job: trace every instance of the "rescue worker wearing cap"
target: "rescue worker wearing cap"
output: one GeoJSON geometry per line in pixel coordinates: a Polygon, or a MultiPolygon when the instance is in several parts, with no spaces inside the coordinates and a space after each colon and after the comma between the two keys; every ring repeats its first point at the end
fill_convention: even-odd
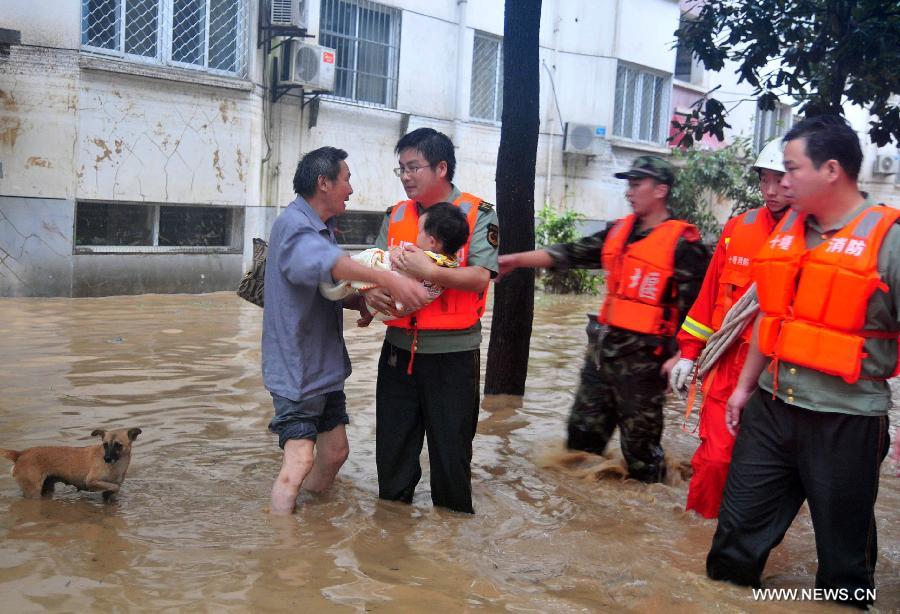
{"type": "Polygon", "coordinates": [[[804,501],[808,503],[817,552],[816,588],[829,590],[830,598],[864,607],[873,600],[874,574],[878,554],[874,508],[878,490],[880,468],[889,447],[888,416],[892,393],[886,380],[896,374],[900,328],[900,210],[866,201],[856,182],[863,157],[857,134],[840,116],[821,116],[804,119],[785,135],[783,187],[792,207],[754,258],[753,271],[760,307],[745,365],[726,407],[726,426],[737,435],[716,530],[707,560],[708,577],[758,588],[770,550],[780,543],[804,501]]]}
{"type": "MultiPolygon", "coordinates": [[[[696,361],[710,336],[720,327],[726,314],[752,284],[750,264],[753,258],[789,207],[780,184],[784,171],[782,160],[782,142],[779,138],[769,142],[761,151],[753,167],[759,173],[759,185],[765,205],[732,218],[726,223],[716,247],[697,299],[691,308],[677,335],[680,357],[670,374],[670,388],[682,399],[687,386],[691,385],[696,361]]],[[[719,359],[705,377],[699,427],[701,443],[691,461],[693,472],[689,487],[686,508],[706,518],[717,518],[728,471],[734,439],[725,426],[725,406],[743,366],[752,333],[752,319],[740,337],[719,359]]]]}
{"type": "Polygon", "coordinates": [[[675,332],[697,295],[710,257],[695,226],[672,218],[667,203],[675,177],[670,163],[656,156],[638,156],[628,171],[616,173],[615,177],[629,180],[626,195],[634,213],[613,223],[598,233],[572,243],[555,245],[545,249],[500,256],[499,263],[502,275],[516,268],[605,268],[607,293],[597,318],[606,327],[602,332],[589,325],[589,343],[574,404],[568,422],[567,447],[602,455],[616,427],[620,429],[620,445],[631,477],[646,482],[660,482],[666,475],[661,439],[666,378],[675,360],[675,332]]]}

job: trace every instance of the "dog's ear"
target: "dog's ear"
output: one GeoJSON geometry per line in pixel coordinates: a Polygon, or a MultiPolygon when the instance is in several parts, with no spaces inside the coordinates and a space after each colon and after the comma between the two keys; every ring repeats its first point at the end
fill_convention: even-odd
{"type": "Polygon", "coordinates": [[[143,431],[139,428],[132,428],[128,430],[127,434],[130,441],[134,441],[142,432],[143,431]]]}
{"type": "Polygon", "coordinates": [[[105,434],[105,430],[101,429],[96,429],[92,431],[91,436],[98,436],[102,438],[105,434]]]}

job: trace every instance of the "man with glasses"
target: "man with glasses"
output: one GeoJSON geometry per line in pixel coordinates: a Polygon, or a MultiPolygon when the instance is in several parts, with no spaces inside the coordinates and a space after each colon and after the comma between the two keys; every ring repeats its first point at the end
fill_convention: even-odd
{"type": "MultiPolygon", "coordinates": [[[[402,137],[395,148],[400,164],[393,172],[400,178],[408,199],[388,209],[376,245],[381,248],[404,246],[395,264],[397,270],[446,288],[438,299],[413,314],[387,321],[388,327],[379,362],[376,401],[376,458],[380,498],[410,503],[421,475],[420,457],[423,441],[427,436],[431,471],[431,496],[434,505],[473,514],[471,483],[472,442],[476,429],[480,399],[480,318],[484,313],[488,284],[498,270],[498,224],[494,207],[473,194],[463,193],[452,183],[456,164],[453,144],[447,136],[430,128],[419,128],[402,137]],[[441,268],[415,245],[420,215],[439,202],[451,202],[465,212],[470,230],[469,239],[458,254],[459,268],[441,268]]],[[[377,288],[366,293],[369,304],[379,311],[396,313],[394,300],[386,290],[377,288]]]]}

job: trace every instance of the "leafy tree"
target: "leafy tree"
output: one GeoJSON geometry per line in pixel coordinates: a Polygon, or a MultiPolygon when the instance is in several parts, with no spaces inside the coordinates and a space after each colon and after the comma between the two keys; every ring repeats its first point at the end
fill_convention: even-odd
{"type": "MultiPolygon", "coordinates": [[[[501,134],[496,174],[498,216],[501,230],[500,254],[530,250],[534,248],[534,193],[539,123],[539,35],[541,0],[506,0],[504,13],[503,66],[503,102],[501,134]]],[[[534,273],[530,270],[518,270],[509,275],[502,284],[495,285],[493,313],[485,380],[485,394],[523,395],[527,371],[534,305],[534,273]]]]}
{"type": "Polygon", "coordinates": [[[717,238],[720,229],[710,206],[710,197],[732,202],[731,216],[764,204],[758,189],[758,176],[750,167],[752,160],[747,139],[736,139],[732,144],[717,150],[677,150],[672,158],[676,168],[676,182],[671,194],[669,203],[676,218],[688,220],[697,225],[708,241],[717,238]]]}
{"type": "MultiPolygon", "coordinates": [[[[799,100],[799,112],[808,116],[825,113],[842,114],[844,100],[870,110],[875,117],[870,123],[869,136],[879,147],[892,140],[900,142],[900,107],[893,96],[900,90],[900,1],[890,0],[694,0],[693,7],[703,5],[696,18],[684,20],[675,34],[709,70],[720,71],[729,59],[738,65],[739,80],[751,85],[762,109],[772,110],[780,94],[799,100]]],[[[695,104],[692,115],[683,122],[672,123],[685,134],[684,146],[688,147],[707,133],[723,140],[723,129],[730,127],[726,120],[728,110],[712,91],[695,104]]]]}
{"type": "MultiPolygon", "coordinates": [[[[545,205],[538,213],[538,224],[536,230],[536,241],[538,246],[546,247],[559,243],[566,243],[571,242],[579,238],[577,226],[585,217],[576,211],[569,210],[559,213],[549,205],[545,205]]],[[[596,293],[602,279],[600,275],[581,269],[571,269],[566,271],[544,270],[540,275],[539,280],[543,289],[548,292],[560,294],[573,293],[596,293]]]]}

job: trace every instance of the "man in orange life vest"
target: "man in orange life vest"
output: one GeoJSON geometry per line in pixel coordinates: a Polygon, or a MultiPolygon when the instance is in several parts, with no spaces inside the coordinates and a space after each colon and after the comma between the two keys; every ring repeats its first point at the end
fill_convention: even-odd
{"type": "MultiPolygon", "coordinates": [[[[423,444],[423,437],[427,437],[431,472],[431,495],[434,505],[472,514],[471,469],[472,441],[475,434],[480,403],[480,361],[481,323],[489,281],[497,272],[498,229],[495,208],[472,194],[462,193],[452,184],[455,168],[454,146],[447,136],[430,128],[419,128],[402,137],[396,145],[400,166],[394,170],[409,198],[388,209],[376,246],[383,249],[396,245],[405,246],[394,264],[397,270],[444,287],[442,295],[418,312],[386,322],[388,327],[379,362],[376,396],[376,459],[380,498],[410,503],[421,474],[419,458],[423,444]],[[452,202],[465,212],[470,228],[469,239],[458,254],[459,268],[440,267],[415,245],[420,213],[438,202],[452,202]]],[[[386,292],[376,288],[368,293],[368,302],[379,311],[396,313],[393,301],[386,292]]]]}
{"type": "Polygon", "coordinates": [[[856,134],[839,116],[817,116],[798,123],[785,136],[783,187],[794,209],[782,218],[752,264],[760,305],[753,340],[736,387],[726,406],[726,425],[737,435],[715,536],[707,560],[708,577],[758,587],[769,553],[782,539],[804,500],[808,501],[818,554],[816,588],[833,589],[832,598],[862,606],[871,601],[877,549],[874,507],[879,481],[879,469],[889,446],[887,411],[892,398],[886,381],[897,369],[900,292],[900,210],[867,202],[856,185],[863,155],[856,134]]]}
{"type": "Polygon", "coordinates": [[[667,374],[675,360],[674,336],[683,317],[697,296],[710,257],[697,229],[686,222],[672,219],[667,203],[675,177],[670,163],[656,156],[638,156],[628,172],[617,173],[615,177],[629,180],[626,196],[634,211],[597,234],[572,243],[500,257],[501,274],[517,268],[604,268],[607,272],[607,295],[597,319],[608,327],[602,336],[590,336],[578,391],[569,417],[567,447],[602,455],[615,428],[619,426],[621,447],[631,477],[646,482],[659,482],[666,476],[661,438],[667,374]]]}
{"type": "MultiPolygon", "coordinates": [[[[681,357],[670,374],[670,386],[677,397],[689,385],[696,361],[710,336],[719,329],[729,308],[740,299],[752,283],[750,268],[751,259],[759,250],[788,208],[780,182],[784,174],[782,159],[782,140],[778,138],[768,143],[761,151],[753,167],[759,173],[759,185],[765,202],[764,206],[744,213],[729,220],[724,227],[696,302],[692,306],[677,336],[681,357]]],[[[705,379],[699,429],[701,443],[691,461],[693,472],[687,496],[687,510],[693,510],[707,518],[717,517],[728,471],[734,439],[725,426],[725,406],[743,366],[752,331],[752,321],[743,333],[715,364],[705,379]]]]}

